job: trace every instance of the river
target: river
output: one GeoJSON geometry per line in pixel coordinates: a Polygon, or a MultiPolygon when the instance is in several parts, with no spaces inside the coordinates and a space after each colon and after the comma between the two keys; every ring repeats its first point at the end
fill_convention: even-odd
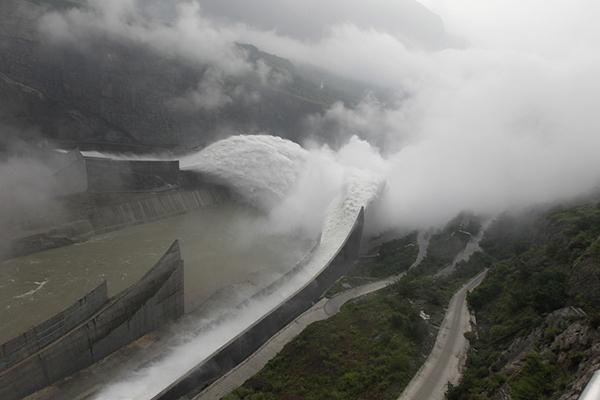
{"type": "MultiPolygon", "coordinates": [[[[216,207],[202,209],[183,215],[96,236],[89,241],[0,262],[0,344],[52,316],[80,298],[104,280],[108,282],[109,295],[114,295],[137,281],[160,257],[175,239],[179,238],[185,267],[185,296],[186,312],[197,307],[218,290],[236,284],[244,289],[259,287],[287,271],[308,252],[314,243],[305,238],[271,232],[267,219],[259,213],[230,202],[216,207]]],[[[238,295],[244,295],[244,290],[238,290],[238,295]]]]}

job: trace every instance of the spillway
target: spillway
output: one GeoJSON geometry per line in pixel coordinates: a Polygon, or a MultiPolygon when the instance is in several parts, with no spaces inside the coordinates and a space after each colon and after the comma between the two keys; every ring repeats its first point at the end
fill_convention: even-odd
{"type": "Polygon", "coordinates": [[[173,326],[138,341],[32,399],[73,399],[85,393],[85,399],[112,400],[139,400],[179,398],[178,392],[211,379],[246,356],[291,318],[310,306],[347,268],[358,251],[365,208],[381,189],[381,180],[369,172],[337,163],[331,152],[314,153],[284,139],[261,135],[228,138],[180,160],[181,169],[213,184],[227,187],[240,202],[250,204],[250,208],[230,205],[190,212],[184,215],[134,226],[95,237],[86,242],[8,261],[5,280],[12,284],[4,299],[7,309],[34,310],[22,322],[24,326],[35,322],[35,308],[41,307],[46,315],[69,297],[75,298],[102,279],[107,279],[115,292],[143,274],[143,264],[175,238],[180,239],[186,271],[186,308],[194,311],[173,326]],[[318,216],[316,231],[307,228],[314,215],[318,216]],[[54,278],[44,276],[43,271],[52,271],[54,278]],[[43,294],[48,300],[45,306],[40,299],[43,294]],[[85,261],[85,255],[92,256],[93,262],[85,261]]]}
{"type": "Polygon", "coordinates": [[[311,240],[301,237],[271,234],[265,228],[264,217],[252,210],[233,203],[227,203],[215,207],[200,209],[184,215],[135,226],[96,236],[87,241],[5,261],[0,265],[0,342],[4,342],[53,315],[85,295],[104,280],[108,283],[109,295],[113,296],[138,280],[156,261],[174,240],[179,239],[185,264],[185,276],[186,310],[193,310],[205,301],[210,295],[231,285],[237,285],[239,296],[251,294],[252,287],[260,287],[284,273],[308,252],[312,244],[311,240]],[[243,288],[247,291],[241,294],[239,288],[243,288]],[[255,285],[243,285],[250,281],[255,285]]]}
{"type": "MultiPolygon", "coordinates": [[[[327,268],[338,255],[353,233],[362,210],[376,197],[382,186],[381,180],[369,173],[356,169],[347,169],[343,175],[343,181],[339,191],[329,202],[322,227],[320,240],[310,257],[281,279],[251,299],[216,316],[202,319],[181,334],[186,338],[166,356],[156,363],[139,369],[117,380],[93,397],[98,400],[141,400],[169,398],[179,382],[190,376],[208,360],[255,326],[257,322],[267,319],[283,304],[295,298],[317,277],[326,272],[327,268]]],[[[220,182],[232,188],[255,204],[268,207],[282,200],[293,188],[310,158],[309,152],[290,142],[269,136],[240,136],[218,142],[199,153],[182,160],[182,167],[210,175],[220,182]],[[253,175],[253,179],[243,179],[245,173],[253,175]]]]}

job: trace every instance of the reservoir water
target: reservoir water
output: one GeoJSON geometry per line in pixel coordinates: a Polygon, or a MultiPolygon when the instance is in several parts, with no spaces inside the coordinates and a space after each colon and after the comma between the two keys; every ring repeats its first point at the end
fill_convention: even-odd
{"type": "Polygon", "coordinates": [[[79,299],[104,280],[108,282],[109,295],[114,295],[136,282],[160,257],[175,239],[179,238],[185,267],[185,289],[186,311],[194,309],[220,289],[233,285],[260,287],[290,269],[307,254],[314,243],[308,239],[289,234],[273,233],[269,228],[267,219],[255,211],[233,203],[227,203],[215,207],[202,209],[183,215],[96,236],[89,241],[0,262],[0,344],[45,320],[79,299]]]}

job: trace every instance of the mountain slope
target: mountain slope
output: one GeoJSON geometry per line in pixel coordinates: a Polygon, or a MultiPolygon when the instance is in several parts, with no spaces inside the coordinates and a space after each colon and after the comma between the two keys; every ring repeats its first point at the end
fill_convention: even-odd
{"type": "Polygon", "coordinates": [[[247,76],[218,78],[227,98],[222,107],[194,107],[192,95],[212,75],[208,65],[162,54],[144,45],[103,35],[92,35],[83,43],[58,44],[47,40],[38,30],[38,19],[54,7],[68,7],[73,2],[51,1],[5,0],[0,5],[0,123],[21,128],[37,127],[43,136],[66,144],[98,148],[123,145],[132,150],[153,147],[169,148],[203,146],[225,132],[267,132],[299,141],[305,134],[304,122],[307,115],[322,111],[336,101],[358,102],[357,91],[351,93],[331,87],[323,88],[318,78],[299,73],[290,61],[265,53],[250,45],[237,45],[252,65],[263,64],[282,80],[276,84],[262,82],[247,76]]]}
{"type": "Polygon", "coordinates": [[[477,319],[477,326],[471,342],[464,379],[461,384],[450,390],[448,399],[500,399],[505,400],[576,399],[594,371],[600,368],[600,303],[598,295],[600,291],[600,204],[591,203],[573,207],[554,209],[518,222],[510,216],[504,216],[491,227],[482,246],[496,261],[486,280],[468,299],[477,319]]]}

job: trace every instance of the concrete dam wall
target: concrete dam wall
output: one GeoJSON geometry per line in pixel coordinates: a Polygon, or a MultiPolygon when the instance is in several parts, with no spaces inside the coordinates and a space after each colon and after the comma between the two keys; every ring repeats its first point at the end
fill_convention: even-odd
{"type": "Polygon", "coordinates": [[[87,239],[93,235],[107,232],[133,225],[146,223],[183,214],[199,209],[216,205],[225,202],[229,197],[228,191],[224,188],[212,185],[194,190],[160,192],[162,193],[134,194],[128,196],[120,195],[121,201],[111,200],[108,205],[96,207],[93,200],[86,204],[80,215],[76,215],[74,219],[67,220],[60,224],[47,230],[13,240],[11,244],[9,254],[3,258],[16,257],[71,244],[87,239]]]}
{"type": "Polygon", "coordinates": [[[125,160],[85,156],[78,151],[65,152],[46,151],[42,155],[49,174],[47,178],[54,189],[49,207],[39,207],[15,215],[11,224],[15,228],[10,232],[0,232],[0,241],[9,244],[0,248],[0,259],[12,258],[74,243],[95,234],[178,215],[222,202],[229,197],[229,191],[223,187],[203,180],[201,174],[192,175],[180,170],[178,161],[163,161],[125,160]]]}
{"type": "Polygon", "coordinates": [[[72,374],[102,359],[132,341],[183,315],[184,311],[184,288],[183,266],[178,241],[174,243],[152,269],[135,284],[110,300],[106,299],[106,285],[101,285],[75,304],[56,316],[1,346],[0,373],[0,398],[4,400],[17,400],[72,374]]]}
{"type": "Polygon", "coordinates": [[[229,197],[224,189],[214,187],[189,191],[182,191],[159,193],[137,200],[94,209],[92,213],[87,217],[92,230],[96,233],[109,231],[132,225],[150,222],[169,217],[179,215],[202,208],[212,206],[223,202],[229,197]]]}
{"type": "MultiPolygon", "coordinates": [[[[335,254],[323,267],[316,277],[308,282],[283,302],[215,352],[207,359],[153,398],[151,400],[177,400],[181,398],[190,398],[195,395],[250,356],[275,334],[309,308],[343,275],[346,274],[359,254],[364,222],[364,207],[360,212],[348,236],[335,254]]],[[[246,302],[274,293],[283,282],[293,279],[294,275],[305,266],[301,263],[277,281],[267,287],[246,302]]]]}
{"type": "Polygon", "coordinates": [[[55,185],[60,194],[65,195],[87,191],[88,185],[88,181],[86,169],[86,161],[80,152],[76,151],[71,151],[63,154],[59,153],[54,153],[54,155],[49,163],[49,167],[53,169],[52,177],[55,182],[55,185]]]}
{"type": "Polygon", "coordinates": [[[135,191],[150,191],[163,190],[179,186],[179,161],[161,161],[121,160],[93,157],[85,157],[85,164],[87,175],[88,192],[110,192],[135,191]]]}
{"type": "Polygon", "coordinates": [[[0,371],[3,371],[26,358],[35,354],[51,343],[59,339],[79,325],[83,321],[87,320],[99,311],[108,301],[107,281],[100,285],[74,304],[69,307],[62,312],[15,338],[1,345],[0,350],[0,371]]]}

